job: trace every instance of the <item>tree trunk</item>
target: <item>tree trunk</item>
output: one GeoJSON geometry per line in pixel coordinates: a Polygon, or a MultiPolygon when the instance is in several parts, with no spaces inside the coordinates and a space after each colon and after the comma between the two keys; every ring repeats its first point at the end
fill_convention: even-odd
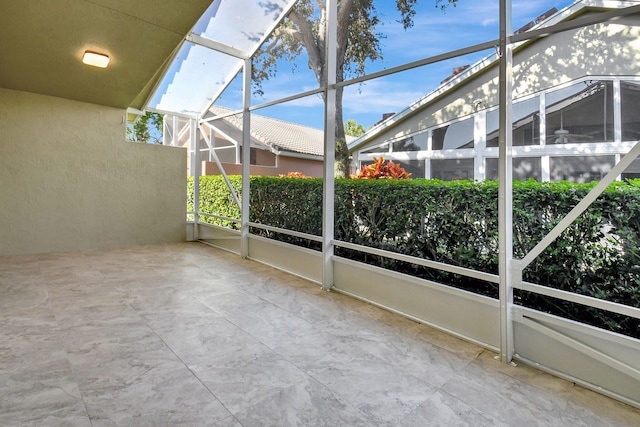
{"type": "Polygon", "coordinates": [[[343,94],[344,88],[339,86],[336,90],[335,123],[336,121],[335,136],[336,141],[335,152],[335,167],[334,169],[336,178],[346,178],[349,174],[349,157],[344,128],[343,109],[342,107],[343,103],[343,94]]]}

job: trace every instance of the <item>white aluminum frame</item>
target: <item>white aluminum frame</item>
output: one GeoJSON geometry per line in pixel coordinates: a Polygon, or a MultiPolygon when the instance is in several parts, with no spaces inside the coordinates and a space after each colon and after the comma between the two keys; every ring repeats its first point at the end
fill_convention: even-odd
{"type": "Polygon", "coordinates": [[[514,349],[513,325],[511,318],[511,309],[513,305],[512,265],[513,257],[513,225],[512,214],[513,210],[512,157],[512,105],[513,71],[513,47],[509,39],[513,33],[511,22],[511,0],[500,0],[500,53],[499,76],[499,100],[500,104],[499,117],[500,126],[499,135],[499,193],[498,197],[499,239],[499,270],[500,332],[500,360],[505,363],[510,363],[513,357],[514,349]]]}
{"type": "MultiPolygon", "coordinates": [[[[640,6],[583,17],[539,30],[513,35],[511,25],[511,0],[500,0],[500,38],[337,84],[335,63],[337,0],[327,0],[327,47],[328,51],[327,86],[283,99],[251,107],[248,94],[251,60],[244,58],[243,143],[249,146],[250,111],[322,92],[325,96],[325,154],[323,199],[323,229],[321,237],[250,222],[248,217],[249,175],[248,150],[243,150],[243,182],[241,232],[204,224],[199,224],[199,189],[197,178],[194,183],[194,234],[228,250],[234,250],[233,242],[241,241],[235,252],[320,283],[325,290],[333,289],[375,304],[497,351],[502,362],[511,363],[513,359],[529,363],[640,408],[640,369],[637,357],[640,341],[514,305],[513,290],[518,289],[558,298],[640,319],[640,309],[522,282],[522,270],[586,209],[616,176],[640,154],[640,144],[629,147],[629,151],[579,205],[522,260],[513,260],[512,235],[512,158],[517,149],[512,146],[511,126],[512,122],[512,50],[514,43],[639,12],[640,6]],[[334,240],[334,204],[335,92],[337,87],[342,87],[497,46],[500,54],[500,129],[498,153],[500,183],[499,196],[499,276],[334,240]],[[338,257],[333,253],[336,246],[414,263],[499,284],[499,300],[493,299],[338,257]],[[250,226],[322,242],[322,252],[313,251],[249,234],[250,226]],[[610,375],[623,381],[630,380],[619,387],[606,378],[610,375]],[[461,313],[469,314],[474,318],[460,323],[461,313]],[[592,374],[600,368],[606,372],[605,377],[592,374]],[[620,351],[612,354],[606,349],[609,345],[620,351]],[[545,342],[546,347],[531,345],[541,340],[545,342]],[[382,275],[388,284],[375,280],[382,275]]],[[[193,153],[197,153],[198,127],[195,120],[191,122],[193,153]]],[[[466,153],[480,159],[484,147],[466,153]]],[[[444,158],[453,154],[446,151],[438,155],[444,158]]],[[[198,162],[194,162],[194,171],[198,170],[198,162]]],[[[483,129],[477,128],[473,132],[482,133],[483,129]]],[[[542,143],[541,150],[550,149],[542,143]]]]}
{"type": "MultiPolygon", "coordinates": [[[[474,180],[483,181],[486,177],[486,159],[499,159],[499,147],[486,147],[486,114],[495,112],[498,108],[491,108],[444,123],[439,126],[417,131],[411,134],[387,140],[378,145],[379,147],[388,146],[384,153],[385,159],[397,161],[425,161],[425,178],[432,178],[430,160],[457,159],[474,159],[474,180]],[[393,144],[410,137],[424,135],[430,140],[434,129],[469,119],[474,119],[474,148],[433,150],[429,145],[426,150],[406,152],[396,152],[392,150],[393,144]]],[[[544,113],[546,94],[589,80],[612,81],[614,93],[614,142],[600,142],[553,144],[546,144],[546,132],[540,132],[540,145],[511,146],[512,158],[541,158],[541,182],[551,182],[550,157],[561,157],[584,156],[584,151],[590,156],[615,156],[616,163],[632,149],[636,142],[622,141],[621,82],[633,82],[640,83],[640,77],[622,76],[594,76],[574,80],[539,93],[518,99],[519,103],[537,98],[540,104],[539,111],[544,113]]],[[[357,165],[362,161],[370,161],[381,154],[383,150],[377,153],[356,152],[354,158],[357,165]]],[[[540,114],[541,129],[546,130],[546,114],[540,114]]],[[[367,151],[372,150],[376,146],[360,149],[367,151]]]]}
{"type": "Polygon", "coordinates": [[[334,174],[335,152],[336,105],[337,61],[336,55],[337,49],[337,0],[327,0],[326,5],[327,16],[326,55],[327,60],[325,69],[327,85],[325,89],[325,130],[323,186],[323,246],[322,250],[323,256],[323,274],[322,285],[324,290],[330,290],[334,284],[333,262],[334,244],[335,178],[334,174]]]}

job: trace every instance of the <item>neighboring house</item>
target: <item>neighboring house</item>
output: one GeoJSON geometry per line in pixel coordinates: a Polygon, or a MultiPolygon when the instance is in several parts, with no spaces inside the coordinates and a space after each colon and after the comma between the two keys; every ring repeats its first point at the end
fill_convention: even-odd
{"type": "MultiPolygon", "coordinates": [[[[255,175],[267,175],[272,176],[296,171],[312,177],[322,177],[323,172],[324,135],[323,130],[267,117],[252,113],[250,129],[251,139],[251,163],[250,174],[255,175]]],[[[220,173],[217,159],[228,175],[241,174],[242,144],[242,114],[231,115],[235,110],[213,105],[205,117],[202,125],[200,143],[200,158],[202,162],[201,175],[214,175],[220,173]]],[[[170,117],[165,123],[165,144],[187,146],[189,141],[188,125],[186,121],[174,123],[170,117]]]]}
{"type": "MultiPolygon", "coordinates": [[[[618,20],[567,31],[516,45],[513,56],[513,178],[518,179],[534,179],[544,181],[568,180],[578,182],[597,180],[606,174],[640,137],[640,17],[633,15],[618,20]]],[[[494,54],[469,67],[460,67],[433,92],[413,103],[409,107],[379,123],[361,137],[349,144],[349,150],[356,163],[366,163],[381,155],[402,165],[415,177],[445,179],[498,179],[498,55],[494,54]]],[[[521,30],[537,29],[594,12],[637,5],[639,1],[581,0],[559,12],[552,11],[521,30]]],[[[621,177],[640,177],[640,161],[636,160],[621,177]]]]}

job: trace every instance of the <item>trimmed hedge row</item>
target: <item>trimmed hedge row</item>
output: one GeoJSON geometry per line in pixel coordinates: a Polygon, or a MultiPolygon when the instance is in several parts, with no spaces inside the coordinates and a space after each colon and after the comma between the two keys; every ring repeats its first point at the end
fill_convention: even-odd
{"type": "MultiPolygon", "coordinates": [[[[240,219],[241,213],[227,185],[222,176],[204,176],[200,178],[200,212],[236,219],[240,219]]],[[[239,225],[231,221],[202,216],[198,220],[204,222],[234,229],[239,229],[239,225]]],[[[193,212],[194,208],[194,196],[193,177],[188,177],[187,196],[187,212],[193,212]]],[[[229,176],[229,180],[240,198],[241,195],[242,176],[229,176]]]]}
{"type": "MultiPolygon", "coordinates": [[[[491,273],[498,274],[498,182],[415,180],[336,180],[335,231],[336,239],[491,273]]],[[[640,308],[640,180],[613,184],[597,201],[524,271],[523,278],[527,281],[640,308]]],[[[251,177],[250,221],[321,236],[322,224],[322,179],[251,177]]],[[[513,243],[515,258],[521,258],[581,200],[595,184],[550,183],[514,182],[513,243]]],[[[516,303],[640,338],[640,321],[564,301],[518,291],[515,296],[516,303]]],[[[497,285],[382,257],[337,248],[335,253],[345,257],[497,298],[497,285]]],[[[201,211],[239,218],[239,211],[221,177],[201,177],[201,211]]],[[[252,233],[319,250],[319,244],[308,240],[252,228],[252,233]]],[[[229,177],[239,193],[241,177],[229,177]]],[[[228,221],[209,220],[220,225],[229,226],[228,221]]]]}

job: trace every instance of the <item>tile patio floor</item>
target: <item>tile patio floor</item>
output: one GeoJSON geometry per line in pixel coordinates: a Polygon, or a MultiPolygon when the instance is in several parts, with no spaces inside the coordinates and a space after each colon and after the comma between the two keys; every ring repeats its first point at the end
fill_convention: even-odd
{"type": "Polygon", "coordinates": [[[512,367],[496,362],[491,352],[393,314],[275,270],[196,242],[125,249],[0,258],[0,426],[465,426],[640,426],[640,411],[525,366],[512,367]]]}

